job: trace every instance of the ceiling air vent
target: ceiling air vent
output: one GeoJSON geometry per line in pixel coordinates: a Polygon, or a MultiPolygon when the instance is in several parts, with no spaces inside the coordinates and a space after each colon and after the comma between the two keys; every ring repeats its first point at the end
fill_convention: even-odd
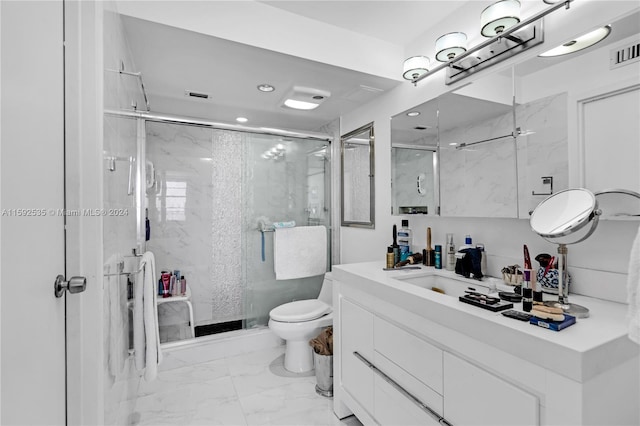
{"type": "Polygon", "coordinates": [[[640,59],[640,41],[635,41],[623,47],[611,50],[610,53],[610,69],[618,68],[618,67],[639,61],[640,59]]]}
{"type": "Polygon", "coordinates": [[[187,90],[185,90],[185,96],[190,97],[201,99],[205,99],[206,100],[211,98],[211,96],[210,95],[206,93],[193,91],[187,90]]]}
{"type": "Polygon", "coordinates": [[[416,130],[426,130],[430,128],[429,126],[417,126],[413,128],[416,130]]]}

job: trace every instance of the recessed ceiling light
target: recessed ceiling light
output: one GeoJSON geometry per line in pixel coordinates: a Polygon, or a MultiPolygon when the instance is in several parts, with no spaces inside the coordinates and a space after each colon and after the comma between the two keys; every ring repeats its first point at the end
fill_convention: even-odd
{"type": "Polygon", "coordinates": [[[611,30],[611,26],[608,25],[597,29],[567,42],[562,45],[545,52],[539,55],[541,57],[550,57],[559,56],[576,52],[594,45],[608,36],[611,30]]]}
{"type": "Polygon", "coordinates": [[[448,144],[451,146],[457,146],[458,144],[454,142],[448,144]]]}
{"type": "Polygon", "coordinates": [[[237,116],[236,121],[240,123],[244,123],[248,122],[248,119],[244,117],[238,117],[237,116]]]}
{"type": "Polygon", "coordinates": [[[275,89],[275,87],[269,84],[261,84],[257,86],[257,88],[258,90],[264,92],[273,92],[275,89]]]}
{"type": "Polygon", "coordinates": [[[411,111],[405,114],[410,117],[415,117],[420,115],[421,113],[418,111],[411,111]]]}

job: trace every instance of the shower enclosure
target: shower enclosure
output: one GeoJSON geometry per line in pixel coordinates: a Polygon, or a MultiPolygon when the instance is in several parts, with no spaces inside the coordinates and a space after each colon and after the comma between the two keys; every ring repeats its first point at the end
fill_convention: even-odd
{"type": "MultiPolygon", "coordinates": [[[[214,128],[208,126],[138,119],[138,163],[137,188],[138,246],[154,253],[158,272],[179,270],[185,278],[190,289],[197,336],[244,328],[266,326],[272,308],[288,301],[317,297],[322,281],[322,276],[295,280],[276,281],[273,266],[273,233],[260,232],[260,223],[295,221],[297,226],[320,225],[326,226],[330,242],[330,149],[328,139],[279,136],[214,128]],[[149,223],[149,237],[146,241],[145,219],[149,223]]],[[[158,307],[161,343],[192,338],[187,308],[184,303],[165,303],[158,307]]]]}

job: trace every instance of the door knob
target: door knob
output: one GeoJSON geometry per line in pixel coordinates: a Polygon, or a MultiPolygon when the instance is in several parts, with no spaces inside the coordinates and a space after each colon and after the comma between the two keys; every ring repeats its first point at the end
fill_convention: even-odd
{"type": "Polygon", "coordinates": [[[63,297],[62,296],[66,290],[73,294],[77,293],[82,292],[86,289],[86,278],[77,276],[73,277],[68,281],[65,281],[63,275],[58,275],[54,283],[54,293],[57,298],[63,297]]]}

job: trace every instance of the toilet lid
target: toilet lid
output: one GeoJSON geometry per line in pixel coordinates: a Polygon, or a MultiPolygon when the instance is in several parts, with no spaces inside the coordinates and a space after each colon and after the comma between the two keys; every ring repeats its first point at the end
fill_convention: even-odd
{"type": "Polygon", "coordinates": [[[310,321],[318,318],[332,311],[331,306],[317,299],[310,299],[291,302],[279,306],[270,311],[270,318],[276,321],[287,322],[297,322],[310,321]]]}

